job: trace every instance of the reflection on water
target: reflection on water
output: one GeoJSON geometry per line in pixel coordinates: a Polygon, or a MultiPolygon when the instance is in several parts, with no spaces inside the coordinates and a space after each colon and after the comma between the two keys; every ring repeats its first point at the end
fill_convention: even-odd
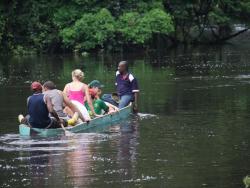
{"type": "Polygon", "coordinates": [[[136,120],[133,121],[133,126],[131,126],[131,122],[125,122],[121,125],[117,125],[110,128],[109,134],[103,133],[80,133],[69,137],[33,138],[22,138],[14,134],[6,134],[0,137],[0,151],[15,155],[15,157],[0,161],[1,170],[3,170],[8,178],[7,180],[1,179],[2,182],[1,187],[14,187],[18,185],[18,182],[22,182],[22,187],[39,187],[42,185],[50,187],[54,187],[54,185],[65,187],[76,187],[91,186],[94,182],[98,184],[101,183],[99,178],[94,177],[95,175],[99,176],[103,175],[112,179],[114,175],[125,175],[130,177],[131,164],[135,162],[136,144],[137,135],[136,120]],[[104,145],[106,150],[110,151],[103,153],[101,146],[104,145]],[[101,170],[103,174],[95,173],[101,170]],[[25,170],[25,174],[21,172],[25,170]]]}
{"type": "Polygon", "coordinates": [[[204,47],[171,50],[167,52],[155,52],[151,54],[132,54],[114,55],[100,54],[87,57],[57,56],[22,57],[3,57],[0,61],[0,160],[0,187],[101,187],[169,187],[173,188],[186,187],[209,187],[228,188],[241,187],[243,177],[250,173],[249,165],[250,147],[249,141],[250,107],[250,55],[248,47],[229,45],[228,46],[204,47]],[[117,63],[121,58],[131,61],[131,68],[139,80],[141,88],[140,105],[141,113],[121,125],[115,125],[101,133],[77,134],[71,137],[33,138],[20,138],[18,134],[16,115],[20,113],[26,114],[25,102],[29,92],[29,85],[32,80],[44,81],[48,79],[55,81],[60,89],[70,80],[70,71],[78,66],[86,72],[86,83],[95,78],[100,80],[105,84],[104,93],[112,92],[114,88],[114,72],[117,63]]]}

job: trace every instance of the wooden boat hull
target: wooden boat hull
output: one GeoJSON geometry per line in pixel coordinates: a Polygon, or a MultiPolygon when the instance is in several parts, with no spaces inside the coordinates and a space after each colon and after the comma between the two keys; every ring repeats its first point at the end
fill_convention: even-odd
{"type": "MultiPolygon", "coordinates": [[[[71,132],[73,133],[94,132],[99,132],[103,130],[107,127],[122,120],[127,119],[132,112],[132,105],[130,105],[113,114],[108,114],[101,117],[96,118],[92,120],[88,123],[85,122],[72,127],[66,127],[66,130],[71,132]]],[[[19,127],[19,134],[22,136],[29,136],[33,135],[46,136],[55,136],[57,135],[64,134],[64,130],[62,128],[54,129],[44,129],[32,128],[24,124],[20,124],[19,127]]]]}

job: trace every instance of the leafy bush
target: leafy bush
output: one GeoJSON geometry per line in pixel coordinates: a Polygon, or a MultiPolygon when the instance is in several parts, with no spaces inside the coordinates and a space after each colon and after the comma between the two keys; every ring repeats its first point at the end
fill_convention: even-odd
{"type": "Polygon", "coordinates": [[[150,36],[150,31],[144,30],[147,27],[143,27],[141,23],[141,16],[139,13],[135,12],[124,13],[120,18],[117,24],[117,31],[121,34],[124,39],[124,42],[131,42],[137,44],[143,44],[150,36]]]}
{"type": "Polygon", "coordinates": [[[117,31],[120,32],[125,41],[137,44],[143,44],[149,40],[153,38],[153,34],[161,34],[166,35],[170,33],[174,30],[172,20],[170,15],[164,11],[160,9],[154,9],[144,14],[139,14],[136,12],[131,12],[123,14],[119,19],[117,25],[118,28],[117,31]]]}
{"type": "Polygon", "coordinates": [[[94,14],[91,13],[83,14],[81,18],[76,21],[72,27],[64,28],[60,33],[61,37],[62,35],[63,42],[66,46],[67,47],[73,47],[76,49],[84,50],[88,50],[94,48],[98,46],[103,47],[108,40],[112,40],[114,36],[115,26],[114,28],[115,23],[114,19],[111,14],[107,9],[101,9],[98,13],[94,14]]]}
{"type": "Polygon", "coordinates": [[[146,13],[142,20],[142,24],[143,23],[151,30],[151,34],[152,33],[168,34],[174,31],[174,29],[172,19],[170,15],[164,11],[160,9],[154,9],[146,13]]]}
{"type": "Polygon", "coordinates": [[[73,7],[70,7],[64,6],[60,8],[54,13],[53,20],[54,24],[59,28],[61,29],[70,25],[75,22],[75,21],[79,16],[79,11],[73,7]]]}
{"type": "Polygon", "coordinates": [[[239,31],[235,34],[234,27],[235,23],[249,24],[250,8],[250,4],[249,0],[243,0],[239,1],[231,0],[199,1],[190,1],[182,0],[170,1],[156,0],[152,1],[138,0],[131,0],[127,1],[121,0],[79,0],[57,1],[12,0],[10,1],[1,1],[0,6],[0,42],[2,51],[10,52],[14,50],[20,52],[20,46],[25,47],[22,49],[32,48],[40,52],[61,52],[66,47],[70,52],[75,49],[86,50],[110,47],[119,44],[135,44],[139,46],[150,45],[154,45],[154,42],[161,40],[161,36],[170,35],[169,41],[174,44],[182,43],[221,41],[227,40],[243,32],[239,31]]]}

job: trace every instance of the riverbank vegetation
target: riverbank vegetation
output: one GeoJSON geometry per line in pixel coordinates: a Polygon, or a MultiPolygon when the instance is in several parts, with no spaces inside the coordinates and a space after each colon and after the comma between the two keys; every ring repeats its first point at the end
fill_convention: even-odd
{"type": "Polygon", "coordinates": [[[24,1],[18,0],[3,0],[0,4],[0,46],[1,52],[7,52],[21,54],[42,52],[46,53],[80,52],[98,50],[108,50],[117,51],[134,48],[142,48],[157,47],[159,43],[163,46],[177,45],[183,43],[187,44],[200,43],[214,43],[223,42],[236,36],[248,30],[248,25],[250,13],[250,2],[246,0],[234,1],[236,0],[194,0],[190,1],[178,0],[132,0],[128,1],[120,0],[70,0],[66,1],[60,0],[28,0],[24,1]]]}

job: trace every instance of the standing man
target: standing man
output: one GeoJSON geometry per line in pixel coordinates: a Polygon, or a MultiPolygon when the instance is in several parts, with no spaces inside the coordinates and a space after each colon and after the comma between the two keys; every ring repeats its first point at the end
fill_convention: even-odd
{"type": "Polygon", "coordinates": [[[129,72],[128,65],[127,61],[121,61],[118,66],[118,70],[116,73],[116,89],[120,99],[119,106],[119,108],[123,108],[127,106],[131,102],[133,102],[133,106],[134,112],[138,112],[138,103],[139,89],[137,79],[129,72]]]}

